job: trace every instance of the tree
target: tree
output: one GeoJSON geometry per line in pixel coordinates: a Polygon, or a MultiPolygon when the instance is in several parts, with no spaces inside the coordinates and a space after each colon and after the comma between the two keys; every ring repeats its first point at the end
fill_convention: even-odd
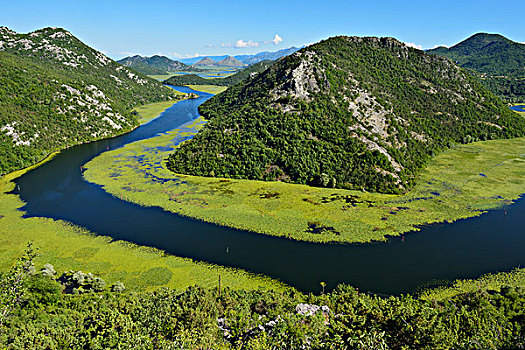
{"type": "Polygon", "coordinates": [[[33,248],[32,243],[28,243],[25,253],[17,261],[11,270],[0,278],[0,332],[8,317],[12,314],[12,312],[20,303],[25,291],[24,284],[27,277],[35,273],[33,261],[36,256],[36,252],[33,248]]]}

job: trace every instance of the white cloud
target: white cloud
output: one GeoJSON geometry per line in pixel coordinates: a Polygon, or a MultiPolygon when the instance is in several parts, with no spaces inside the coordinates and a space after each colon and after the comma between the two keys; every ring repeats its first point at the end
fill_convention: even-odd
{"type": "Polygon", "coordinates": [[[404,44],[408,46],[419,50],[423,50],[423,49],[422,45],[417,45],[419,44],[405,42],[404,44]]]}
{"type": "Polygon", "coordinates": [[[207,48],[211,48],[215,46],[214,44],[208,44],[204,46],[207,48]]]}
{"type": "Polygon", "coordinates": [[[180,54],[176,52],[174,52],[170,54],[170,55],[176,58],[192,58],[200,56],[200,54],[199,53],[189,54],[180,54]]]}
{"type": "Polygon", "coordinates": [[[242,48],[257,47],[260,45],[258,44],[260,43],[249,40],[250,41],[245,41],[241,39],[239,39],[233,46],[233,47],[238,48],[242,48]]]}
{"type": "Polygon", "coordinates": [[[228,48],[245,48],[258,47],[261,45],[265,45],[272,44],[277,45],[283,41],[282,37],[277,34],[275,34],[274,38],[270,40],[258,41],[254,41],[250,40],[246,41],[241,39],[238,40],[234,43],[223,43],[222,42],[221,47],[228,48]]]}
{"type": "Polygon", "coordinates": [[[449,46],[442,44],[440,45],[435,45],[431,48],[434,49],[440,47],[450,48],[449,47],[449,46]]]}

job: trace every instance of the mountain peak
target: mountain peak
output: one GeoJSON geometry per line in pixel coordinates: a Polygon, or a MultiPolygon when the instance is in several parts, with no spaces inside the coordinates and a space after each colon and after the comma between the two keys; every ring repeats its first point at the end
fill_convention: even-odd
{"type": "Polygon", "coordinates": [[[418,172],[434,154],[454,143],[465,143],[474,139],[511,137],[525,134],[525,120],[515,115],[499,100],[482,87],[478,81],[447,59],[412,48],[393,38],[339,36],[324,40],[277,61],[264,71],[231,87],[202,104],[199,111],[209,121],[202,131],[175,151],[169,158],[168,167],[177,173],[195,175],[283,181],[305,184],[392,193],[402,192],[411,187],[418,172]]]}
{"type": "Polygon", "coordinates": [[[101,53],[83,43],[63,28],[46,28],[25,34],[18,34],[4,27],[0,31],[0,86],[10,86],[15,83],[16,93],[3,94],[0,103],[1,127],[8,125],[11,134],[0,138],[0,146],[1,152],[0,173],[28,165],[54,150],[95,139],[114,135],[130,130],[137,125],[137,120],[131,112],[131,108],[145,103],[170,99],[174,97],[173,90],[164,86],[157,81],[136,73],[116,63],[101,53]]]}
{"type": "Polygon", "coordinates": [[[447,57],[451,59],[463,67],[477,72],[481,74],[485,74],[503,76],[513,76],[520,77],[525,75],[525,45],[513,41],[499,34],[481,33],[477,33],[449,48],[436,48],[427,52],[447,57]]]}
{"type": "Polygon", "coordinates": [[[143,57],[139,55],[136,55],[131,57],[126,57],[117,61],[119,63],[141,73],[148,75],[164,75],[169,73],[167,72],[182,71],[194,71],[199,70],[178,61],[174,61],[165,56],[158,55],[154,55],[150,57],[143,57]]]}
{"type": "Polygon", "coordinates": [[[231,56],[229,56],[216,63],[217,66],[237,67],[244,67],[247,65],[243,63],[231,56]]]}
{"type": "Polygon", "coordinates": [[[0,34],[6,34],[13,35],[17,34],[16,32],[5,26],[0,26],[0,34]]]}
{"type": "Polygon", "coordinates": [[[207,57],[205,57],[201,59],[197,62],[192,65],[193,66],[214,66],[216,62],[214,61],[210,58],[206,56],[207,57]]]}

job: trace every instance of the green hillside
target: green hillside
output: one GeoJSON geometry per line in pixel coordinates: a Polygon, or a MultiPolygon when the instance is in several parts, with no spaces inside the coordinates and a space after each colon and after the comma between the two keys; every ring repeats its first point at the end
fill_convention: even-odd
{"type": "Polygon", "coordinates": [[[450,58],[462,67],[473,70],[477,72],[492,75],[525,76],[525,44],[515,42],[501,35],[497,34],[478,33],[449,48],[441,47],[428,51],[428,53],[436,54],[450,58]]]}
{"type": "Polygon", "coordinates": [[[116,61],[121,64],[143,74],[152,75],[165,75],[171,72],[184,71],[201,71],[201,69],[190,66],[178,61],[174,61],[164,56],[155,55],[151,57],[144,57],[137,55],[126,58],[116,61]]]}
{"type": "Polygon", "coordinates": [[[488,89],[508,102],[521,102],[525,101],[525,44],[515,42],[501,35],[497,34],[478,33],[459,43],[449,48],[441,47],[428,51],[428,53],[434,54],[450,58],[460,66],[473,72],[488,89]]]}
{"type": "Polygon", "coordinates": [[[173,172],[193,175],[286,181],[328,187],[359,189],[389,193],[403,192],[414,184],[415,177],[431,156],[456,143],[521,136],[525,131],[525,121],[510,110],[474,78],[449,60],[408,47],[393,38],[334,37],[303,49],[273,64],[270,68],[214,97],[200,107],[200,111],[209,121],[201,132],[174,152],[168,159],[168,166],[173,172]]]}
{"type": "Polygon", "coordinates": [[[177,86],[190,85],[208,85],[231,86],[245,80],[250,77],[267,69],[273,62],[268,60],[266,61],[262,61],[252,65],[232,75],[222,78],[203,78],[195,74],[191,74],[177,75],[169,78],[163,82],[164,84],[177,86]]]}
{"type": "Polygon", "coordinates": [[[122,133],[132,129],[139,124],[131,111],[136,106],[150,102],[177,98],[173,91],[154,80],[125,68],[84,44],[64,29],[47,28],[27,34],[18,34],[5,27],[0,27],[0,174],[34,163],[52,151],[73,145],[122,133]]]}

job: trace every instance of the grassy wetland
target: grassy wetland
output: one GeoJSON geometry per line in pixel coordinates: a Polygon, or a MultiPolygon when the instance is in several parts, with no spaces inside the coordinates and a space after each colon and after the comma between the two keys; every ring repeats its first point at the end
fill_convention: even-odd
{"type": "Polygon", "coordinates": [[[199,91],[205,92],[213,94],[217,94],[226,90],[228,88],[224,86],[208,85],[188,85],[188,87],[194,90],[199,91]]]}
{"type": "Polygon", "coordinates": [[[481,215],[484,211],[508,206],[524,192],[525,138],[487,141],[456,146],[435,157],[419,175],[417,185],[409,192],[403,195],[389,195],[356,191],[321,188],[286,183],[200,177],[174,174],[165,168],[165,159],[173,149],[196,133],[206,121],[200,118],[177,129],[154,138],[129,144],[119,149],[104,153],[87,164],[87,171],[83,174],[88,181],[102,185],[109,193],[144,206],[157,206],[169,211],[221,225],[298,240],[321,242],[360,242],[381,241],[390,236],[416,230],[422,225],[456,220],[481,215]]]}
{"type": "MultiPolygon", "coordinates": [[[[195,262],[189,259],[167,255],[162,251],[121,241],[114,241],[110,238],[96,235],[82,228],[61,220],[54,220],[49,218],[35,217],[25,218],[23,208],[24,202],[13,192],[15,185],[12,181],[28,171],[53,158],[54,153],[40,163],[28,168],[10,173],[0,177],[0,271],[6,271],[25,248],[28,242],[32,242],[39,254],[35,262],[39,266],[48,263],[54,265],[59,274],[69,269],[91,272],[102,277],[110,284],[119,281],[123,282],[129,290],[147,291],[166,286],[180,290],[196,284],[209,287],[216,286],[220,274],[222,286],[228,286],[234,289],[256,289],[260,287],[282,290],[287,287],[273,280],[234,269],[221,267],[209,264],[195,262]]],[[[159,115],[161,111],[173,104],[173,102],[157,103],[137,108],[143,123],[159,115]]]]}
{"type": "Polygon", "coordinates": [[[525,288],[525,268],[518,268],[509,272],[502,272],[491,274],[487,274],[476,279],[455,280],[450,286],[436,288],[426,289],[421,292],[419,296],[422,300],[435,301],[446,300],[462,294],[493,290],[501,291],[501,288],[505,286],[511,286],[515,288],[525,288]]]}

